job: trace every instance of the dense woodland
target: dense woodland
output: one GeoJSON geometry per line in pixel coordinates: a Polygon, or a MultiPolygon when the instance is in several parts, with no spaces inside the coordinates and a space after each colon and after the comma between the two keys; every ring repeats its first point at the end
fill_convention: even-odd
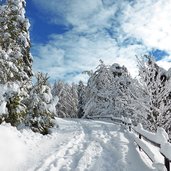
{"type": "Polygon", "coordinates": [[[71,85],[61,80],[55,82],[53,86],[48,82],[48,74],[38,73],[34,74],[32,70],[32,65],[33,59],[30,52],[31,45],[29,35],[29,22],[25,15],[25,0],[8,0],[6,4],[0,5],[0,123],[5,121],[18,128],[28,127],[35,131],[43,134],[47,134],[49,128],[53,127],[53,121],[55,117],[67,118],[89,118],[95,116],[105,116],[110,115],[118,117],[122,116],[131,118],[134,124],[141,122],[145,128],[155,132],[158,126],[163,127],[168,133],[171,139],[171,68],[167,71],[157,65],[157,64],[153,57],[149,56],[138,57],[137,62],[139,70],[139,75],[136,79],[131,77],[126,67],[115,63],[108,66],[102,60],[94,72],[86,72],[90,76],[86,85],[81,81],[77,84],[74,83],[71,85]],[[36,81],[33,85],[32,78],[36,77],[36,81]]]}

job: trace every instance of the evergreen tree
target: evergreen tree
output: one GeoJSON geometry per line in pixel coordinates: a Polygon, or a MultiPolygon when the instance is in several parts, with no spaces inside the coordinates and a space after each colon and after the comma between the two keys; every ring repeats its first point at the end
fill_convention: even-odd
{"type": "Polygon", "coordinates": [[[112,87],[111,91],[112,97],[113,106],[114,106],[113,112],[115,116],[121,116],[121,115],[126,117],[127,113],[126,108],[124,102],[125,96],[127,96],[127,89],[130,83],[131,78],[130,77],[128,73],[127,68],[123,66],[121,67],[119,64],[115,63],[111,66],[110,65],[109,71],[112,75],[111,87],[112,87]]]}
{"type": "Polygon", "coordinates": [[[65,90],[64,92],[65,85],[63,81],[57,81],[59,82],[55,82],[52,92],[53,92],[53,96],[57,96],[59,97],[59,101],[56,107],[57,115],[59,117],[64,118],[62,117],[67,117],[67,116],[66,112],[67,113],[64,101],[62,100],[65,100],[65,90]]]}
{"type": "Polygon", "coordinates": [[[57,116],[63,118],[67,117],[74,118],[79,117],[77,116],[78,110],[78,100],[77,85],[74,84],[70,85],[62,81],[58,81],[58,82],[54,84],[53,93],[53,94],[58,96],[59,98],[59,102],[56,107],[57,112],[57,116]]]}
{"type": "Polygon", "coordinates": [[[84,116],[84,112],[85,100],[85,87],[86,87],[81,80],[80,82],[79,80],[78,89],[78,118],[80,118],[84,116]]]}
{"type": "Polygon", "coordinates": [[[77,84],[73,83],[72,83],[69,95],[70,97],[71,111],[70,110],[71,117],[77,118],[78,116],[78,88],[77,84]]]}
{"type": "Polygon", "coordinates": [[[30,42],[28,28],[29,30],[29,23],[28,19],[25,18],[25,1],[23,0],[8,0],[6,6],[2,8],[6,11],[2,11],[2,16],[0,17],[4,18],[1,23],[2,24],[1,28],[0,39],[1,37],[0,43],[2,50],[6,52],[7,53],[6,57],[7,61],[11,62],[13,66],[11,66],[12,70],[11,78],[7,79],[7,81],[12,81],[16,80],[21,81],[29,80],[32,75],[32,68],[31,70],[32,64],[32,58],[30,52],[30,42]]]}
{"type": "Polygon", "coordinates": [[[36,77],[37,80],[30,93],[29,103],[28,110],[27,123],[26,123],[33,131],[43,133],[41,134],[46,134],[48,133],[48,129],[52,127],[53,125],[53,120],[55,116],[56,112],[56,108],[55,107],[58,101],[58,100],[57,96],[53,97],[51,93],[51,89],[48,82],[48,78],[47,74],[39,73],[38,74],[37,72],[36,77]]]}
{"type": "Polygon", "coordinates": [[[169,133],[170,126],[168,126],[171,121],[170,120],[170,115],[171,95],[170,97],[171,91],[171,80],[169,75],[169,71],[166,71],[162,68],[157,65],[155,60],[152,57],[148,56],[144,56],[142,60],[138,59],[139,65],[139,69],[140,83],[136,82],[136,84],[134,84],[134,88],[131,91],[132,95],[131,100],[132,98],[132,102],[131,104],[134,108],[134,112],[136,113],[138,112],[143,114],[139,114],[139,118],[141,116],[141,123],[143,120],[144,126],[153,131],[156,131],[157,127],[160,126],[166,129],[167,132],[169,133]]]}
{"type": "Polygon", "coordinates": [[[90,116],[94,116],[105,115],[107,111],[106,111],[109,107],[110,102],[111,98],[111,91],[110,93],[111,88],[111,84],[112,76],[107,67],[103,62],[104,61],[100,61],[100,65],[99,65],[97,70],[91,75],[88,81],[86,89],[86,93],[85,97],[86,99],[86,103],[84,109],[84,117],[90,116]]]}
{"type": "Polygon", "coordinates": [[[99,61],[101,62],[97,70],[93,73],[88,81],[88,83],[86,89],[86,103],[84,109],[85,114],[84,117],[89,116],[104,116],[109,115],[118,116],[122,115],[126,116],[127,114],[125,105],[123,102],[124,96],[125,96],[127,92],[127,88],[130,83],[130,79],[131,80],[126,68],[124,66],[122,67],[117,64],[113,64],[112,66],[107,66],[102,62],[104,61],[99,61]]]}
{"type": "Polygon", "coordinates": [[[149,102],[147,106],[148,108],[147,120],[149,120],[151,124],[150,126],[153,131],[153,129],[156,130],[157,128],[157,124],[159,116],[162,114],[160,110],[162,105],[163,99],[162,93],[164,92],[165,88],[166,75],[164,74],[166,71],[158,66],[153,58],[148,56],[145,56],[145,60],[147,61],[140,61],[139,65],[140,69],[140,76],[143,87],[146,92],[146,93],[148,96],[148,102],[149,102]]]}
{"type": "Polygon", "coordinates": [[[6,87],[6,92],[4,92],[4,99],[6,103],[7,115],[5,116],[5,120],[13,125],[17,126],[22,123],[25,117],[27,111],[27,107],[24,103],[26,98],[28,97],[28,93],[31,86],[32,66],[32,58],[30,54],[30,43],[28,30],[29,26],[29,22],[25,17],[25,0],[8,0],[5,5],[0,5],[0,76],[0,83],[6,87]],[[10,89],[14,86],[14,90],[10,89]]]}

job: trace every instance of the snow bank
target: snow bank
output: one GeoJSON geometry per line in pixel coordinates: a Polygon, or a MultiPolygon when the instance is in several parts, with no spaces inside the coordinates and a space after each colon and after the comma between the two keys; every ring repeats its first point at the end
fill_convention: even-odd
{"type": "Polygon", "coordinates": [[[21,134],[16,128],[11,126],[8,124],[3,124],[1,125],[0,126],[0,170],[7,171],[11,170],[12,167],[14,169],[12,170],[17,170],[17,168],[19,165],[21,169],[21,167],[25,162],[25,155],[22,154],[27,154],[27,150],[24,141],[21,140],[21,134]]]}
{"type": "Polygon", "coordinates": [[[154,142],[158,144],[162,144],[167,142],[169,138],[168,135],[164,129],[159,127],[157,128],[157,132],[155,133],[153,133],[143,129],[142,124],[138,124],[138,126],[134,128],[135,130],[136,131],[141,134],[145,137],[154,142]]]}

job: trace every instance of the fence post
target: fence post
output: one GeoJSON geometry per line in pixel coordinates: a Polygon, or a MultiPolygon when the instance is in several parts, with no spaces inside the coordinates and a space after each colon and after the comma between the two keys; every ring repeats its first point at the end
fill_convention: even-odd
{"type": "Polygon", "coordinates": [[[140,140],[142,136],[140,135],[142,134],[139,134],[139,138],[140,140]]]}
{"type": "MultiPolygon", "coordinates": [[[[139,134],[139,138],[140,140],[142,136],[140,135],[142,134],[139,134]]],[[[139,151],[141,151],[141,147],[139,145],[139,151]]]]}
{"type": "Polygon", "coordinates": [[[170,171],[170,162],[165,156],[164,159],[165,166],[167,170],[168,171],[170,171]]]}
{"type": "Polygon", "coordinates": [[[129,130],[131,133],[131,124],[129,124],[129,130]]]}

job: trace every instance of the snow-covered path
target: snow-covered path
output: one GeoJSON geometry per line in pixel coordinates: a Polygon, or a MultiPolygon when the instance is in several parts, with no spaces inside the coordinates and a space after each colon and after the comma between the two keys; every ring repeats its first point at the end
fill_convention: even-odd
{"type": "MultiPolygon", "coordinates": [[[[58,120],[60,127],[57,133],[61,135],[61,143],[58,136],[58,140],[53,139],[53,148],[51,148],[52,144],[49,145],[49,152],[40,159],[39,162],[34,164],[31,168],[27,168],[27,170],[44,171],[81,171],[85,170],[90,171],[148,171],[154,169],[150,168],[145,164],[136,150],[136,147],[130,138],[128,133],[124,131],[124,130],[121,126],[110,123],[99,121],[76,120],[72,121],[62,120],[58,120]]],[[[54,131],[54,137],[56,133],[54,131]]]]}
{"type": "Polygon", "coordinates": [[[126,131],[122,126],[102,121],[84,120],[73,120],[59,119],[56,120],[60,128],[53,128],[52,133],[46,136],[28,130],[24,130],[21,132],[7,124],[0,125],[0,170],[5,171],[149,171],[153,169],[149,160],[143,156],[143,153],[139,154],[129,132],[126,131]]]}

